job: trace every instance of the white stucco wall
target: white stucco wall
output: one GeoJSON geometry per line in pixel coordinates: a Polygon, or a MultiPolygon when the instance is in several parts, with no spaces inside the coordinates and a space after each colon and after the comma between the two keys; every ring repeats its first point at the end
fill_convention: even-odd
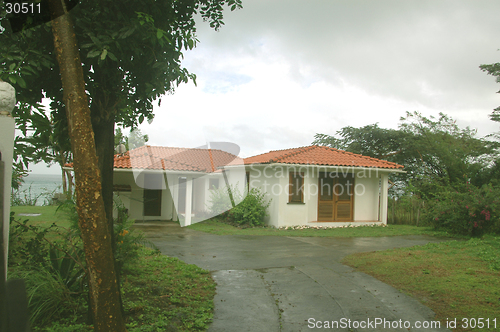
{"type": "MultiPolygon", "coordinates": [[[[384,175],[387,180],[388,170],[361,169],[339,170],[333,167],[327,168],[319,168],[315,166],[259,165],[251,165],[246,167],[250,174],[250,187],[259,187],[272,200],[268,210],[269,216],[265,221],[270,225],[276,227],[302,225],[310,225],[311,221],[318,225],[327,223],[317,222],[318,216],[318,180],[319,172],[327,172],[337,171],[341,173],[355,173],[354,192],[353,221],[359,224],[384,223],[384,221],[379,221],[379,202],[380,178],[384,175]],[[289,172],[295,170],[304,173],[304,204],[294,204],[288,203],[289,172]]],[[[346,225],[353,224],[351,222],[331,222],[327,224],[346,225]]]]}
{"type": "Polygon", "coordinates": [[[354,213],[354,221],[378,221],[379,188],[379,178],[373,173],[371,178],[356,176],[355,181],[354,213]]]}

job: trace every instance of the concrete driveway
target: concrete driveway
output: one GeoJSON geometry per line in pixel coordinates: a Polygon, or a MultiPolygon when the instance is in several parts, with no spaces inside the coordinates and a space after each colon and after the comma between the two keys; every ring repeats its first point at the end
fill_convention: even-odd
{"type": "Polygon", "coordinates": [[[442,331],[446,330],[428,326],[433,320],[434,312],[413,299],[372,277],[341,264],[339,260],[351,253],[406,247],[441,241],[435,238],[424,236],[379,237],[369,238],[345,238],[245,236],[219,236],[182,228],[174,223],[156,222],[136,224],[136,228],[143,230],[148,238],[157,245],[161,252],[211,271],[217,286],[214,319],[208,331],[213,332],[228,332],[253,331],[257,332],[325,330],[346,331],[442,331]]]}

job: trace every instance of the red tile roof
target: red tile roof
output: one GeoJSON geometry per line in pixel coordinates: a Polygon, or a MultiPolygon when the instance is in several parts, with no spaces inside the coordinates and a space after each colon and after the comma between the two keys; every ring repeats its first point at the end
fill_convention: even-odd
{"type": "Polygon", "coordinates": [[[144,169],[165,170],[186,171],[203,172],[208,173],[217,171],[219,167],[234,164],[238,164],[242,165],[244,163],[237,156],[224,151],[212,149],[202,149],[180,148],[153,146],[146,145],[129,151],[122,155],[115,155],[114,164],[114,169],[144,169]]]}
{"type": "Polygon", "coordinates": [[[402,169],[404,166],[391,162],[348,152],[324,146],[309,146],[305,147],[295,148],[290,149],[273,151],[244,159],[244,164],[268,164],[275,163],[298,164],[312,165],[333,166],[369,167],[396,169],[402,169]]]}

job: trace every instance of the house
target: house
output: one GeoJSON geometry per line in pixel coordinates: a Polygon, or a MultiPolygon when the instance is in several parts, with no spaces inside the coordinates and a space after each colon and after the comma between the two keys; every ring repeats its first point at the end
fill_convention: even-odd
{"type": "Polygon", "coordinates": [[[261,188],[272,199],[269,209],[268,224],[276,227],[302,225],[345,226],[353,224],[387,224],[388,174],[396,172],[403,172],[403,166],[390,162],[323,146],[304,147],[270,152],[244,159],[249,186],[261,188]]]}
{"type": "MultiPolygon", "coordinates": [[[[387,224],[387,214],[388,174],[403,171],[403,166],[390,162],[321,146],[311,146],[270,152],[243,159],[239,158],[234,154],[216,149],[190,149],[163,147],[144,146],[115,157],[114,190],[128,209],[130,217],[137,220],[178,220],[184,226],[212,217],[209,212],[211,190],[227,186],[242,193],[251,188],[260,188],[271,201],[266,222],[275,227],[302,225],[340,226],[354,224],[387,224]]],[[[242,195],[234,195],[233,204],[238,204],[242,195]]]]}
{"type": "MultiPolygon", "coordinates": [[[[228,186],[244,193],[245,177],[245,172],[243,160],[234,154],[217,149],[201,148],[179,148],[152,146],[143,146],[129,151],[122,155],[115,155],[113,180],[114,186],[113,190],[128,210],[130,219],[141,220],[179,220],[182,227],[212,217],[208,209],[212,190],[228,186]],[[223,169],[231,165],[231,171],[223,169]]],[[[235,197],[234,204],[239,204],[238,197],[235,197]]]]}

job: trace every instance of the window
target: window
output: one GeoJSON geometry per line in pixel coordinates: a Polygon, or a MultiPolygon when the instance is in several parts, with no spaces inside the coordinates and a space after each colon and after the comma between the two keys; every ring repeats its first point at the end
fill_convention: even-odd
{"type": "Polygon", "coordinates": [[[209,189],[211,190],[220,188],[219,187],[219,179],[209,179],[209,189]]]}
{"type": "Polygon", "coordinates": [[[303,203],[304,180],[304,175],[303,173],[295,172],[290,172],[289,175],[290,180],[289,189],[289,203],[303,203]]]}
{"type": "Polygon", "coordinates": [[[250,190],[250,172],[247,171],[245,174],[246,179],[247,191],[248,193],[250,190]]]}

